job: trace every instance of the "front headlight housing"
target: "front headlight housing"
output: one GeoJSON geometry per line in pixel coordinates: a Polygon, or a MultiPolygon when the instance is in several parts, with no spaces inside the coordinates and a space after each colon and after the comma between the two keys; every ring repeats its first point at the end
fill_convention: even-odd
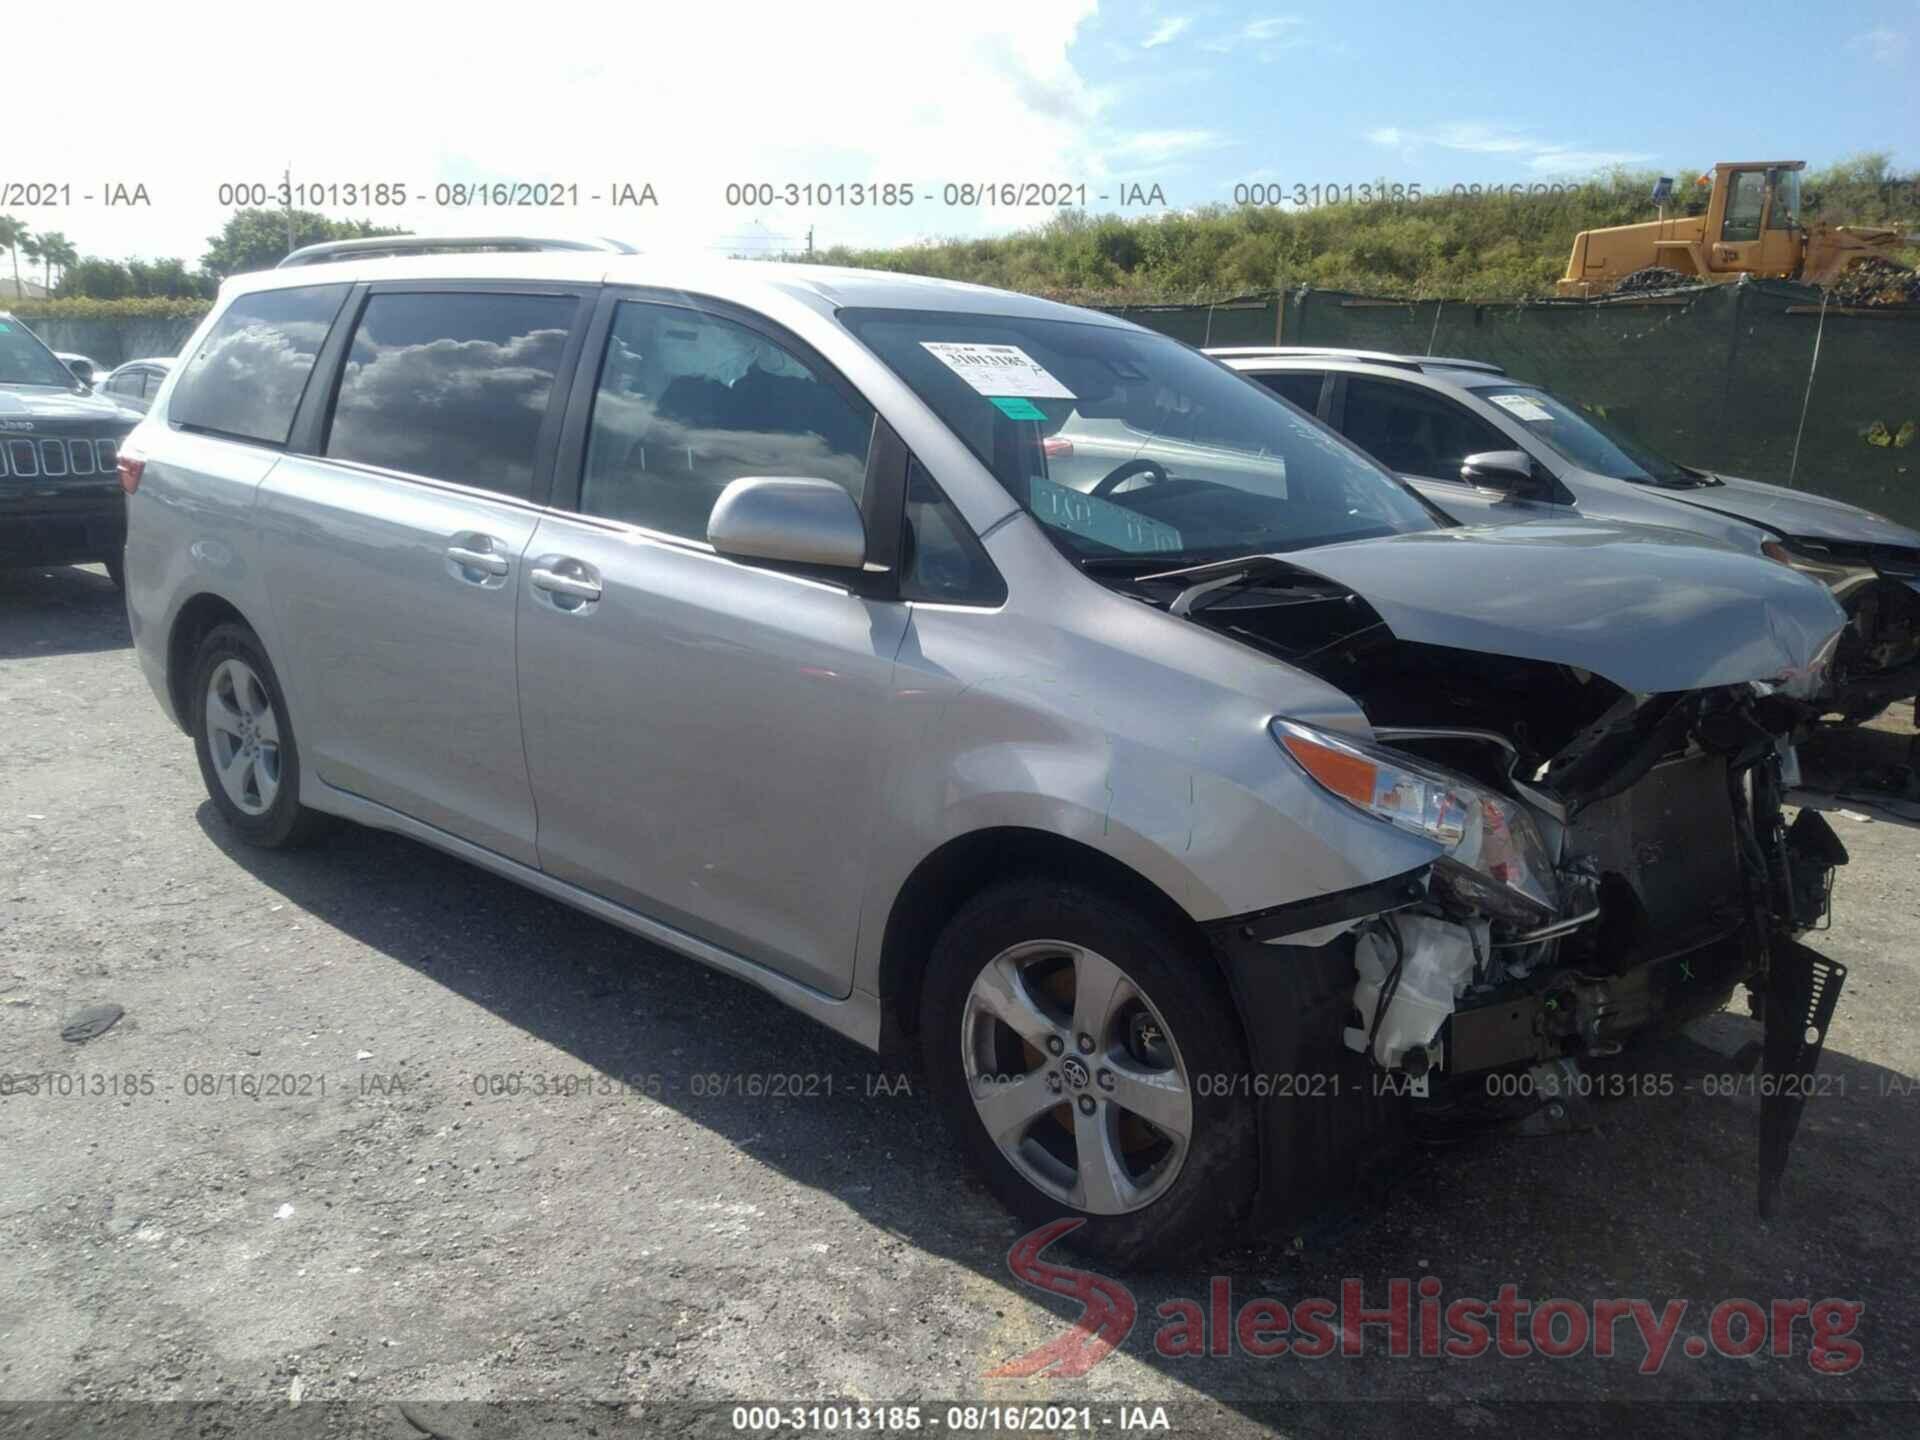
{"type": "Polygon", "coordinates": [[[1269,727],[1283,751],[1320,787],[1374,818],[1440,845],[1434,873],[1466,904],[1504,918],[1531,923],[1553,918],[1559,909],[1558,886],[1545,843],[1534,818],[1518,800],[1495,793],[1468,779],[1387,748],[1277,717],[1269,727]]]}
{"type": "Polygon", "coordinates": [[[1761,550],[1764,556],[1820,582],[1842,599],[1861,586],[1878,578],[1878,571],[1870,565],[1851,564],[1829,556],[1823,557],[1793,548],[1777,540],[1770,539],[1762,543],[1761,550]]]}

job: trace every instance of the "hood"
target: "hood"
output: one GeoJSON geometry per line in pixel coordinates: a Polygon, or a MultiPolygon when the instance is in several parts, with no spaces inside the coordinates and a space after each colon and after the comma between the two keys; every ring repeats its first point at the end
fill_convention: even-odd
{"type": "Polygon", "coordinates": [[[1780,564],[1650,528],[1543,523],[1420,532],[1286,553],[1273,561],[1336,582],[1364,599],[1399,640],[1568,665],[1598,674],[1623,689],[1642,694],[1699,689],[1753,681],[1809,683],[1845,623],[1844,612],[1824,587],[1780,564]]]}
{"type": "Polygon", "coordinates": [[[1663,489],[1658,493],[1672,500],[1762,526],[1786,538],[1800,536],[1825,541],[1906,548],[1920,553],[1920,532],[1860,507],[1803,491],[1713,472],[1703,472],[1712,483],[1695,489],[1663,489]]]}
{"type": "Polygon", "coordinates": [[[101,395],[58,390],[42,387],[0,385],[0,435],[24,435],[70,431],[80,425],[95,427],[103,423],[130,429],[139,418],[101,395]]]}

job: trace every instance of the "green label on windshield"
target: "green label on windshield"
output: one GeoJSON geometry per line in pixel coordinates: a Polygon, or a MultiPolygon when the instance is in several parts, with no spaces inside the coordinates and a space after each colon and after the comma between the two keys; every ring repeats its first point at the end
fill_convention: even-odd
{"type": "Polygon", "coordinates": [[[989,397],[991,403],[1009,418],[1016,420],[1044,421],[1048,418],[1045,413],[1025,397],[989,397]]]}

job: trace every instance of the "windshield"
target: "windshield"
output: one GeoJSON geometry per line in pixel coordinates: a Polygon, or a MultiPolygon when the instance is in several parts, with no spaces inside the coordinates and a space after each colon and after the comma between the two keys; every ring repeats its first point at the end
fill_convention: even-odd
{"type": "Polygon", "coordinates": [[[1130,329],[1060,320],[900,310],[842,310],[838,317],[930,406],[1072,559],[1140,557],[1160,566],[1435,528],[1441,523],[1409,491],[1350,446],[1282,400],[1171,339],[1130,329]]]}
{"type": "Polygon", "coordinates": [[[0,384],[56,387],[69,390],[79,388],[77,379],[34,334],[17,320],[0,318],[0,384]]]}
{"type": "Polygon", "coordinates": [[[1476,388],[1480,397],[1499,407],[1564,458],[1583,469],[1614,479],[1672,487],[1697,485],[1698,477],[1638,442],[1602,418],[1578,411],[1544,389],[1503,382],[1476,388]]]}

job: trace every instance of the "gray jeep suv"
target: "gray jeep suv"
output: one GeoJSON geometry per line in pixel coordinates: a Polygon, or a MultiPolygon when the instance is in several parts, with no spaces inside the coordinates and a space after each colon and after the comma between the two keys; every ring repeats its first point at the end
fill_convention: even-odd
{"type": "Polygon", "coordinates": [[[103,562],[113,583],[120,584],[126,506],[117,477],[118,447],[137,418],[96,394],[18,318],[0,310],[0,567],[103,562]]]}
{"type": "Polygon", "coordinates": [[[1681,528],[1767,555],[1826,583],[1849,614],[1826,701],[1848,723],[1869,719],[1895,701],[1920,693],[1920,532],[1853,505],[1801,491],[1680,464],[1588,410],[1486,362],[1452,358],[1284,347],[1215,349],[1208,352],[1321,418],[1401,476],[1453,517],[1475,524],[1567,515],[1681,528]]]}
{"type": "MultiPolygon", "coordinates": [[[[1816,814],[1783,822],[1781,776],[1844,619],[1825,588],[1781,565],[1664,531],[1456,526],[1326,428],[1185,346],[1112,318],[1010,293],[897,275],[528,246],[515,254],[386,239],[376,260],[332,244],[229,282],[128,444],[128,597],[138,656],[161,702],[192,739],[213,805],[241,838],[285,846],[331,815],[412,836],[756,985],[868,1047],[916,1049],[932,1094],[996,1195],[1024,1216],[1080,1216],[1078,1244],[1122,1259],[1173,1253],[1338,1200],[1431,1113],[1504,1115],[1490,1096],[1533,1091],[1658,1022],[1718,1006],[1744,981],[1764,1014],[1773,1073],[1809,1071],[1841,974],[1792,938],[1824,917],[1838,847],[1816,814]],[[1046,438],[1068,412],[1140,445],[1084,485],[1056,480],[1046,438]]],[[[1772,1196],[1796,1114],[1769,1099],[1760,1194],[1772,1196]]]]}

